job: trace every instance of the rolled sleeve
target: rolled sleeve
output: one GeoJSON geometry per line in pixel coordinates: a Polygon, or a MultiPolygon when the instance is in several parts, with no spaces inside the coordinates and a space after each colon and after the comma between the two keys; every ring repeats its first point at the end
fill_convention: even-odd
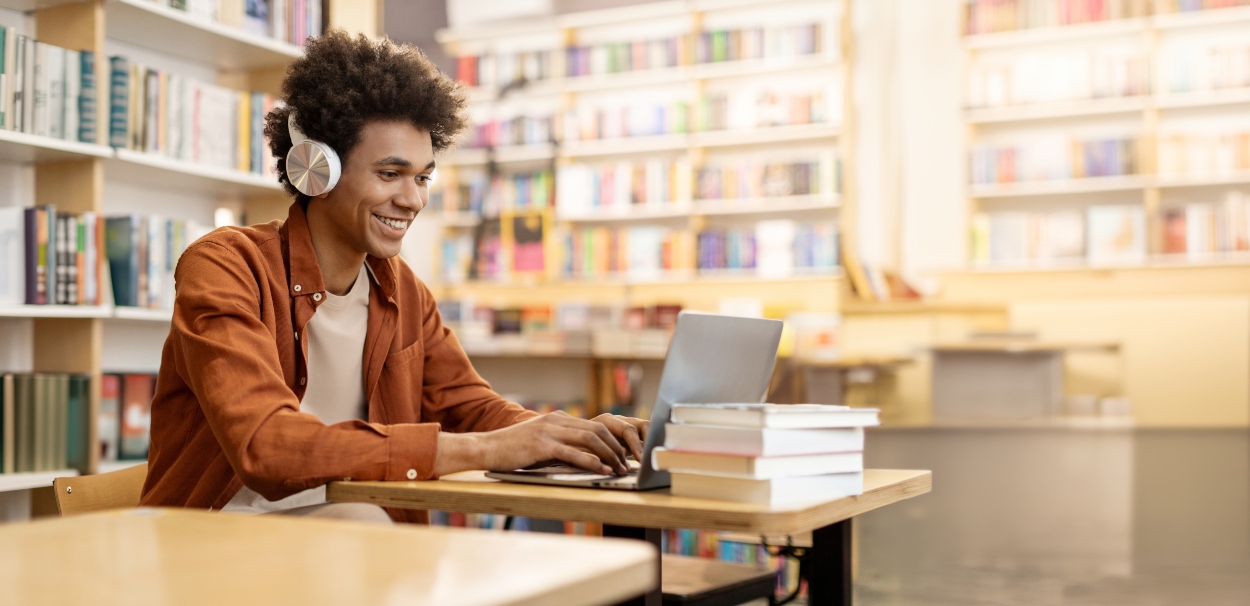
{"type": "Polygon", "coordinates": [[[434,423],[395,425],[390,427],[391,433],[389,442],[390,452],[385,480],[392,481],[438,479],[435,470],[438,447],[439,425],[434,423]]]}

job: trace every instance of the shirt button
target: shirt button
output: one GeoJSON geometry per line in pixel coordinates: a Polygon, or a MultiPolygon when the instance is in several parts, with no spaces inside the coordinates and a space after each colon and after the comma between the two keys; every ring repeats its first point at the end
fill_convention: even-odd
{"type": "Polygon", "coordinates": [[[297,331],[294,335],[295,340],[299,341],[299,334],[297,331]]]}
{"type": "Polygon", "coordinates": [[[302,289],[301,285],[297,285],[294,285],[293,290],[296,292],[300,292],[302,289]]]}
{"type": "Polygon", "coordinates": [[[314,293],[313,296],[314,301],[319,301],[323,298],[322,297],[321,293],[314,293]]]}
{"type": "Polygon", "coordinates": [[[415,480],[417,477],[417,473],[415,469],[409,469],[406,474],[406,477],[410,480],[415,480]]]}
{"type": "Polygon", "coordinates": [[[306,377],[301,377],[300,380],[300,385],[302,386],[306,384],[306,377]]]}

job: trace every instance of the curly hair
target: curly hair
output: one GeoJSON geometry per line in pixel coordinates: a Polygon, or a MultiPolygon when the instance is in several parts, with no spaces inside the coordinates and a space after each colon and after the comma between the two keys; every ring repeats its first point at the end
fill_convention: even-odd
{"type": "Polygon", "coordinates": [[[277,107],[266,115],[264,132],[276,162],[277,174],[286,191],[302,202],[308,198],[297,191],[287,177],[285,156],[292,146],[287,124],[288,114],[294,109],[298,128],[309,137],[326,143],[336,151],[344,163],[357,143],[364,124],[374,120],[405,120],[429,132],[435,153],[451,148],[457,135],[468,124],[464,112],[466,97],[463,87],[441,72],[418,48],[384,39],[372,40],[363,35],[354,38],[342,30],[332,29],[319,38],[309,39],[303,56],[290,63],[281,86],[285,106],[277,107]]]}

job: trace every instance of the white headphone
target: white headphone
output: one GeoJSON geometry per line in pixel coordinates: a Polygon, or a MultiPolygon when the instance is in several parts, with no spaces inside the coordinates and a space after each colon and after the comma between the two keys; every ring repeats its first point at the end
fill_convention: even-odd
{"type": "Polygon", "coordinates": [[[329,145],[319,141],[308,139],[296,125],[294,110],[288,114],[288,129],[293,144],[286,156],[286,171],[289,182],[300,192],[310,197],[317,196],[330,191],[335,187],[341,175],[341,162],[337,154],[329,145]]]}

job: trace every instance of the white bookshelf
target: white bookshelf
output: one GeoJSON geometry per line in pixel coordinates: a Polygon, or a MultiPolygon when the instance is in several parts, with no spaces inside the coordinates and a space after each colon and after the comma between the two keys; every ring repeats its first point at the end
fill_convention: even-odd
{"type": "Polygon", "coordinates": [[[80,0],[0,0],[0,8],[17,11],[26,12],[33,11],[40,8],[46,8],[68,3],[82,1],[80,0]]]}
{"type": "Polygon", "coordinates": [[[1097,177],[1067,180],[1029,181],[995,184],[980,184],[968,186],[972,198],[998,198],[1053,195],[1068,195],[1141,190],[1153,183],[1149,177],[1141,175],[1126,175],[1121,176],[1097,177]]]}
{"type": "Polygon", "coordinates": [[[693,146],[706,148],[748,146],[769,144],[809,142],[835,139],[842,133],[839,125],[817,123],[760,128],[744,130],[706,131],[693,134],[693,146]]]}
{"type": "Polygon", "coordinates": [[[695,214],[711,216],[720,215],[768,214],[779,214],[812,211],[831,211],[839,208],[841,203],[840,196],[833,194],[812,194],[810,195],[710,200],[695,200],[694,209],[695,214]]]}
{"type": "Polygon", "coordinates": [[[273,193],[283,191],[275,176],[270,176],[185,161],[154,154],[119,148],[115,150],[114,158],[108,163],[107,173],[110,179],[134,182],[154,187],[190,190],[221,195],[249,195],[273,193]]]}
{"type": "Polygon", "coordinates": [[[147,460],[123,460],[119,461],[116,460],[112,461],[101,461],[99,464],[99,473],[107,473],[126,469],[147,464],[147,460]]]}
{"type": "Polygon", "coordinates": [[[566,141],[561,145],[560,156],[566,158],[579,158],[677,151],[685,151],[690,145],[690,135],[683,133],[669,134],[580,141],[566,141]]]}
{"type": "Polygon", "coordinates": [[[37,488],[50,487],[56,478],[67,477],[74,477],[79,475],[79,471],[72,469],[37,472],[30,472],[7,474],[0,474],[0,493],[14,491],[27,490],[37,488]]]}
{"type": "Polygon", "coordinates": [[[1250,24],[1250,7],[1243,6],[1238,7],[1174,13],[1155,15],[1152,20],[1154,28],[1163,30],[1199,28],[1240,24],[1250,24]]]}
{"type": "Polygon", "coordinates": [[[275,39],[250,33],[242,29],[195,17],[185,12],[146,0],[106,0],[107,36],[123,41],[199,62],[208,62],[222,70],[250,70],[282,67],[303,53],[299,46],[275,39]]]}
{"type": "Polygon", "coordinates": [[[670,219],[685,219],[691,216],[694,210],[691,205],[682,203],[671,203],[652,206],[644,204],[628,205],[576,212],[564,212],[558,209],[556,217],[558,221],[573,223],[590,223],[615,222],[652,221],[670,219]]]}
{"type": "Polygon", "coordinates": [[[0,317],[15,318],[75,318],[102,319],[111,317],[112,311],[110,306],[45,305],[18,305],[14,306],[0,306],[0,317]]]}
{"type": "MultiPolygon", "coordinates": [[[[1164,59],[1215,60],[1201,53],[1174,55],[1177,45],[1193,43],[1209,33],[1219,41],[1236,35],[1250,35],[1250,6],[1173,13],[1079,25],[965,36],[964,47],[969,64],[984,57],[991,69],[1000,61],[1029,54],[1068,52],[1077,43],[1095,53],[1095,48],[1132,48],[1132,56],[1148,63],[1152,92],[1138,96],[968,109],[963,112],[968,138],[965,152],[982,142],[1005,146],[1016,137],[1026,138],[1047,131],[1059,134],[1069,132],[1072,140],[1098,139],[1111,132],[1135,138],[1135,174],[1094,178],[967,185],[970,211],[968,229],[975,242],[974,255],[980,254],[996,240],[989,232],[999,229],[1018,239],[1019,223],[993,223],[996,213],[1024,213],[1030,226],[1046,220],[1050,213],[1106,206],[1138,205],[1146,221],[1142,235],[1133,227],[1134,242],[1146,245],[1139,258],[1126,256],[1124,262],[1091,264],[1087,258],[970,261],[976,271],[1033,272],[1100,269],[1209,267],[1250,263],[1250,256],[1235,253],[1163,254],[1164,250],[1196,245],[1169,235],[1176,227],[1175,210],[1236,200],[1231,191],[1250,185],[1250,168],[1216,172],[1222,164],[1213,158],[1206,173],[1192,165],[1188,174],[1166,174],[1179,154],[1193,154],[1194,137],[1210,136],[1210,125],[1250,108],[1250,87],[1169,92],[1173,70],[1179,69],[1164,59]],[[989,221],[981,222],[980,213],[989,214],[989,221]]],[[[1084,225],[1086,253],[1100,245],[1105,252],[1109,240],[1092,241],[1089,225],[1084,225]]],[[[1224,246],[1198,237],[1197,248],[1224,246]]],[[[1046,246],[1039,244],[1026,255],[1045,255],[1046,246]]],[[[1021,254],[1001,247],[989,255],[1021,254]]],[[[1228,221],[1198,214],[1197,221],[1228,221]]],[[[1187,68],[1202,74],[1203,65],[1195,64],[1187,68]]],[[[1167,10],[1168,3],[1155,3],[1156,10],[1167,10]]],[[[1204,86],[1200,79],[1189,86],[1204,86]]]]}
{"type": "Polygon", "coordinates": [[[106,146],[35,135],[16,131],[0,129],[0,161],[16,163],[35,163],[66,160],[76,160],[94,157],[105,158],[113,155],[112,149],[106,146]]]}
{"type": "MultiPolygon", "coordinates": [[[[556,155],[554,144],[529,145],[504,146],[493,148],[494,161],[501,164],[514,163],[536,162],[554,159],[556,155]]],[[[490,152],[484,148],[463,148],[453,150],[445,155],[440,161],[452,166],[471,166],[487,164],[491,156],[490,152]]]]}
{"type": "Polygon", "coordinates": [[[1140,112],[1149,106],[1151,99],[1146,96],[1126,97],[1008,106],[966,110],[963,115],[969,124],[987,124],[1091,116],[1102,116],[1118,114],[1131,114],[1140,112]]]}
{"type": "Polygon", "coordinates": [[[675,202],[657,205],[638,204],[575,212],[557,212],[556,219],[563,222],[578,223],[649,221],[672,219],[684,219],[694,216],[761,215],[780,215],[813,211],[831,211],[839,207],[839,196],[831,194],[813,194],[809,195],[753,198],[695,200],[689,203],[675,202]]]}
{"type": "Polygon", "coordinates": [[[1155,105],[1160,108],[1167,109],[1175,109],[1209,107],[1232,105],[1250,104],[1250,89],[1244,88],[1235,88],[1233,89],[1210,90],[1179,93],[1170,93],[1158,95],[1155,100],[1155,105]]]}
{"type": "Polygon", "coordinates": [[[1147,31],[1150,24],[1150,18],[1132,18],[1068,26],[1038,28],[964,36],[964,47],[971,50],[1016,47],[1047,44],[1058,44],[1118,36],[1126,36],[1142,34],[1147,31]]]}
{"type": "Polygon", "coordinates": [[[161,322],[168,323],[172,321],[173,313],[173,309],[155,309],[135,307],[117,306],[112,309],[112,319],[151,322],[161,322]]]}

